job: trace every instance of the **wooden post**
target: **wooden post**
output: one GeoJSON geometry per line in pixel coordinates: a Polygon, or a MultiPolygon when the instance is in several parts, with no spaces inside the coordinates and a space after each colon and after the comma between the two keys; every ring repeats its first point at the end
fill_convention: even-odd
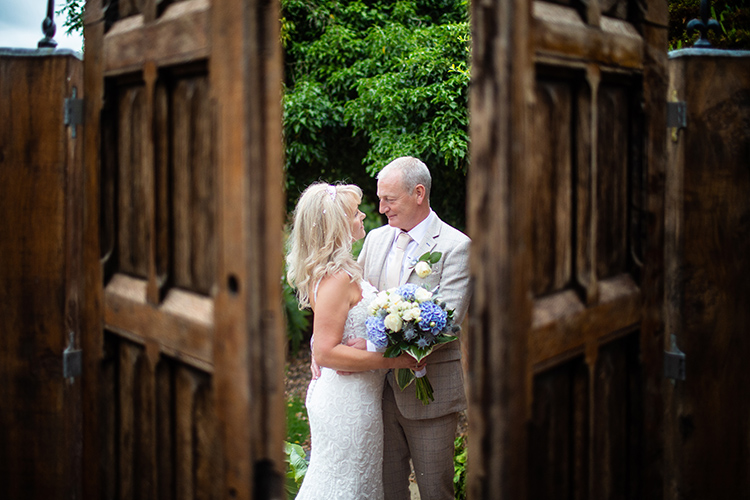
{"type": "Polygon", "coordinates": [[[750,372],[747,368],[750,348],[750,205],[750,52],[686,49],[670,53],[669,65],[669,99],[686,102],[687,126],[683,129],[673,128],[670,135],[666,214],[666,334],[675,336],[678,348],[686,355],[686,379],[668,384],[667,428],[666,439],[668,488],[666,498],[690,500],[709,497],[716,499],[745,498],[750,497],[750,477],[745,473],[750,467],[750,399],[750,372]]]}
{"type": "Polygon", "coordinates": [[[71,331],[76,347],[80,349],[79,304],[81,193],[81,138],[79,125],[75,139],[63,122],[63,101],[82,89],[82,62],[72,51],[30,50],[17,49],[0,52],[0,122],[4,124],[0,130],[0,308],[0,457],[0,498],[55,499],[80,498],[81,378],[63,378],[63,352],[69,344],[71,331]]]}

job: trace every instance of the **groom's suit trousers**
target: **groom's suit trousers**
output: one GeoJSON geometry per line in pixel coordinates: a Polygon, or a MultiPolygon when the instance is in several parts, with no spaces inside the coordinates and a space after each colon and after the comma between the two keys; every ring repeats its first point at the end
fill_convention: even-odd
{"type": "Polygon", "coordinates": [[[453,456],[454,442],[458,421],[458,413],[451,413],[437,418],[422,420],[413,420],[405,418],[399,410],[393,395],[393,389],[389,384],[385,384],[383,400],[384,441],[385,449],[389,451],[384,458],[383,473],[385,500],[410,500],[409,482],[410,468],[408,458],[412,459],[421,500],[454,500],[453,476],[454,472],[453,456]]]}

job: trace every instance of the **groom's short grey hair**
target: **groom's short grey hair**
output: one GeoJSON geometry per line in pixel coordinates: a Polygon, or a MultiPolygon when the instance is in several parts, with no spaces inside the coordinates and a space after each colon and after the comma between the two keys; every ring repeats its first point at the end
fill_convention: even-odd
{"type": "Polygon", "coordinates": [[[431,189],[431,176],[428,168],[422,161],[413,157],[407,156],[397,158],[384,167],[377,175],[378,180],[386,176],[395,171],[401,172],[404,187],[410,194],[414,192],[415,187],[421,183],[425,188],[425,198],[429,200],[431,189]]]}

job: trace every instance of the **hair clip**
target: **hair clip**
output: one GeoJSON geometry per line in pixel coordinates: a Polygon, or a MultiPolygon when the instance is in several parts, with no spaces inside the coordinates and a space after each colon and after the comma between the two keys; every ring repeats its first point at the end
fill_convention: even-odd
{"type": "Polygon", "coordinates": [[[330,196],[332,201],[335,201],[337,192],[335,186],[331,185],[328,185],[327,187],[327,191],[330,196]]]}

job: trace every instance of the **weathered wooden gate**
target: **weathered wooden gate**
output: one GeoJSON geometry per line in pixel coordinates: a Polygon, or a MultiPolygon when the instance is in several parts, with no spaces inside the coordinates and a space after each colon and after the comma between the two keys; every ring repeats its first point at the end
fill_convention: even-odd
{"type": "Polygon", "coordinates": [[[281,118],[281,65],[277,2],[260,0],[88,0],[85,17],[85,295],[83,300],[84,398],[84,498],[273,498],[280,494],[283,471],[283,331],[280,305],[282,201],[281,118]]]}
{"type": "Polygon", "coordinates": [[[70,51],[0,49],[0,230],[0,425],[0,498],[57,499],[80,498],[81,391],[80,377],[74,378],[64,371],[63,351],[78,346],[80,273],[81,169],[81,142],[64,123],[63,102],[82,89],[83,62],[70,51]]]}
{"type": "Polygon", "coordinates": [[[471,107],[472,163],[468,196],[474,284],[468,352],[470,403],[469,498],[627,498],[661,498],[663,328],[661,314],[663,287],[663,215],[666,115],[666,2],[626,0],[558,1],[507,0],[471,2],[474,31],[471,107]]]}

